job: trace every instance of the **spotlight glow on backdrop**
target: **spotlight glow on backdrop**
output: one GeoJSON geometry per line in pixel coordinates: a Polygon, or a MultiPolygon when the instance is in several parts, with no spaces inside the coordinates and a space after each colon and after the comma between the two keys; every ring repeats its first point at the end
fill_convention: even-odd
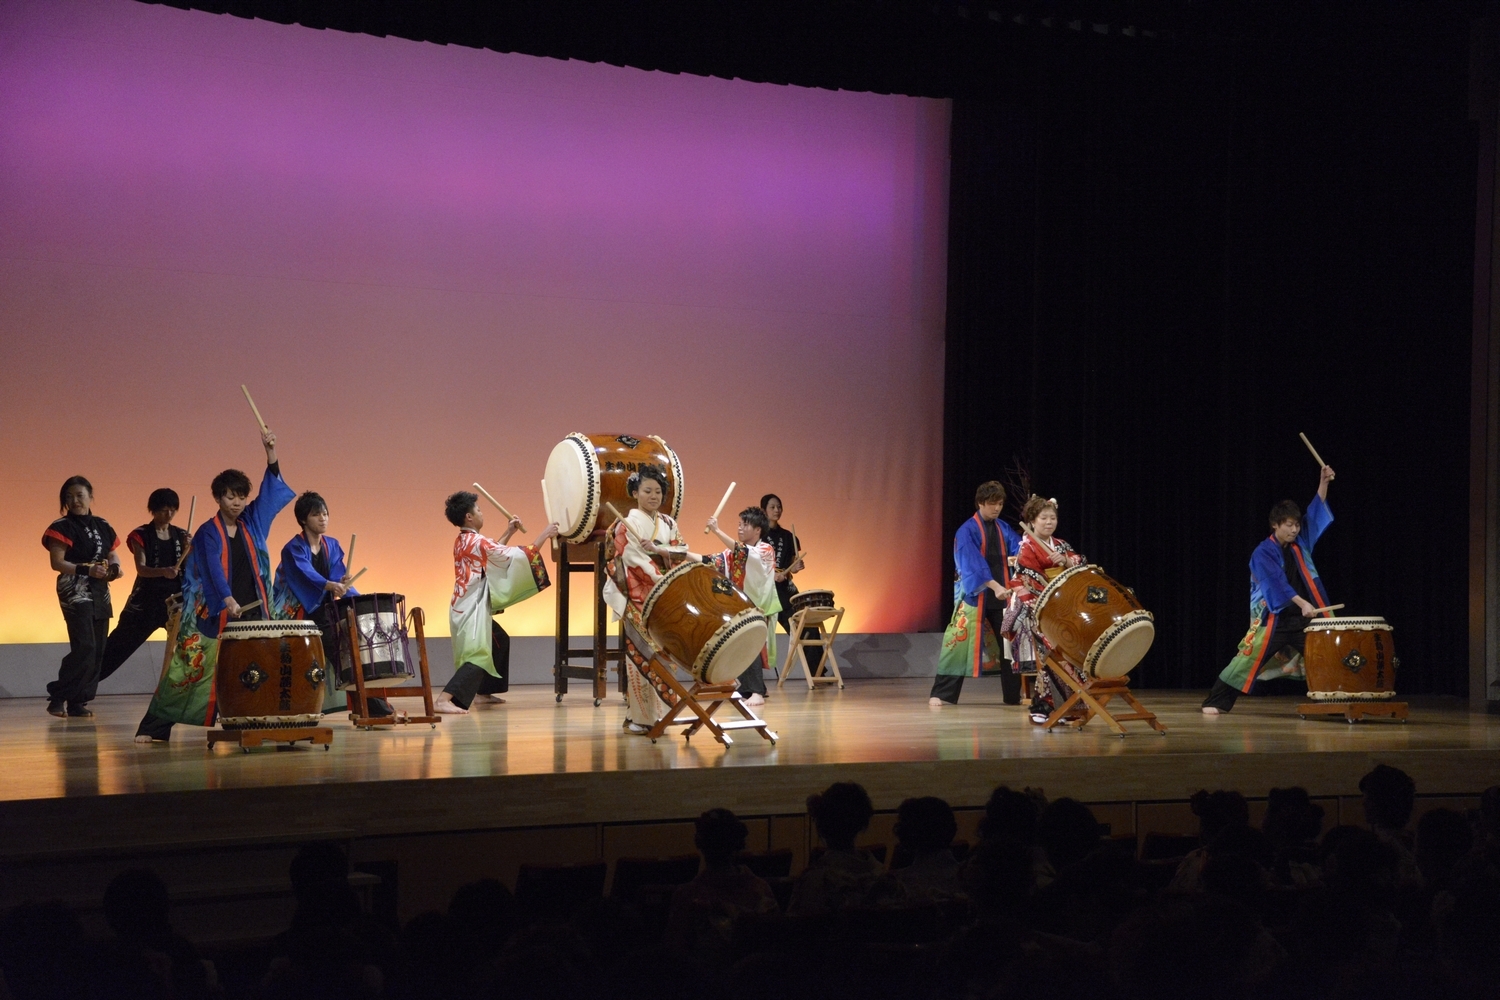
{"type": "MultiPolygon", "coordinates": [[[[96,508],[122,535],[145,519],[148,492],[168,485],[210,512],[209,479],[231,465],[258,477],[262,461],[254,421],[237,389],[245,382],[277,434],[286,481],[327,497],[335,536],[357,532],[362,589],[403,591],[445,635],[453,530],[442,518],[442,497],[478,479],[535,531],[543,524],[539,482],[548,452],[569,431],[659,434],[682,456],[688,485],[683,520],[691,543],[730,479],[739,483],[731,510],[778,492],[811,555],[804,585],[832,588],[848,610],[845,631],[909,632],[939,625],[940,501],[948,103],[697,78],[314,30],[114,0],[0,2],[0,580],[0,643],[66,640],[41,539],[65,477],[83,473],[96,484],[96,508]]],[[[554,589],[502,618],[515,634],[551,633],[554,589]]],[[[271,534],[276,549],[297,530],[288,507],[271,534]]],[[[112,587],[122,608],[133,573],[112,587]]],[[[572,627],[588,627],[581,598],[572,627]]]]}

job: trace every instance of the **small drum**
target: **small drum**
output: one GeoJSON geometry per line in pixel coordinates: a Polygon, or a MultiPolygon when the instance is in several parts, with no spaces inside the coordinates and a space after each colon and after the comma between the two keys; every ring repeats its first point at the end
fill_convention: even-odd
{"type": "Polygon", "coordinates": [[[1304,630],[1305,642],[1304,657],[1309,696],[1314,701],[1350,701],[1391,699],[1395,696],[1394,681],[1399,662],[1395,654],[1392,626],[1379,617],[1345,617],[1313,620],[1304,630]]]}
{"type": "Polygon", "coordinates": [[[649,638],[657,648],[670,655],[695,678],[706,683],[724,683],[737,677],[753,662],[767,643],[767,619],[729,580],[704,563],[686,562],[667,572],[653,587],[642,606],[642,617],[649,638]]]}
{"type": "Polygon", "coordinates": [[[1154,642],[1154,618],[1138,601],[1133,592],[1106,575],[1097,565],[1080,565],[1060,572],[1036,600],[1034,612],[1041,631],[1067,661],[1091,677],[1102,679],[1123,677],[1139,663],[1154,642]]]}
{"type": "Polygon", "coordinates": [[[603,504],[610,503],[623,514],[636,506],[627,489],[628,477],[644,464],[656,465],[666,472],[669,484],[661,509],[675,519],[679,517],[683,501],[683,471],[676,453],[659,437],[572,433],[554,447],[548,459],[544,478],[552,517],[558,522],[561,536],[568,542],[584,542],[593,532],[607,530],[616,520],[603,504]]]}
{"type": "Polygon", "coordinates": [[[399,686],[411,682],[412,676],[405,624],[404,595],[391,593],[370,593],[341,598],[336,605],[338,617],[336,625],[338,638],[339,688],[346,690],[355,687],[351,650],[356,642],[364,669],[365,687],[399,686]],[[350,639],[348,616],[351,606],[355,612],[358,635],[353,643],[350,639]]]}
{"type": "Polygon", "coordinates": [[[808,608],[835,608],[835,603],[833,590],[802,590],[790,597],[788,611],[793,614],[808,608]]]}
{"type": "Polygon", "coordinates": [[[322,714],[326,661],[319,627],[315,622],[302,620],[228,622],[220,634],[215,679],[220,724],[225,729],[285,728],[315,724],[322,714]]]}

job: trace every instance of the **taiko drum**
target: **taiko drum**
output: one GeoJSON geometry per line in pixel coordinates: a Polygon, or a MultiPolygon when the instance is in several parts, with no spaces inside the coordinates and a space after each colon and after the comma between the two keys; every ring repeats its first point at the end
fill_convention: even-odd
{"type": "Polygon", "coordinates": [[[657,648],[668,654],[697,679],[709,683],[723,683],[735,678],[751,665],[767,643],[766,617],[725,577],[704,563],[684,562],[663,575],[648,594],[642,608],[642,617],[648,636],[657,648]]]}
{"type": "Polygon", "coordinates": [[[627,479],[643,465],[652,464],[664,470],[669,484],[660,509],[675,519],[679,517],[683,501],[683,471],[677,455],[661,438],[652,436],[571,433],[554,447],[547,461],[545,475],[551,516],[558,523],[561,537],[570,542],[583,542],[596,532],[607,530],[616,520],[604,504],[611,504],[624,515],[637,504],[627,491],[627,479]]]}
{"type": "Polygon", "coordinates": [[[281,728],[312,725],[321,718],[327,664],[320,631],[315,622],[302,620],[229,622],[220,634],[214,682],[221,726],[226,729],[281,728]]]}
{"type": "Polygon", "coordinates": [[[1038,598],[1035,613],[1042,632],[1068,662],[1091,677],[1105,679],[1124,676],[1140,662],[1154,641],[1154,618],[1140,603],[1133,592],[1110,577],[1096,565],[1080,565],[1058,573],[1038,598]]]}
{"type": "Polygon", "coordinates": [[[1310,699],[1330,701],[1391,699],[1395,694],[1394,681],[1399,662],[1395,652],[1392,627],[1382,617],[1346,617],[1314,620],[1304,629],[1306,676],[1310,699]]]}

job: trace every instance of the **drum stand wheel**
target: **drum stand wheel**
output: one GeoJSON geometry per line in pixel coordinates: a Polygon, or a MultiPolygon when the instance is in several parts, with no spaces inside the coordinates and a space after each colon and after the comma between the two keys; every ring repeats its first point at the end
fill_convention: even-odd
{"type": "Polygon", "coordinates": [[[306,739],[314,745],[322,745],[326,751],[331,748],[333,730],[327,727],[306,726],[304,727],[241,729],[210,729],[207,734],[207,748],[211,753],[218,742],[229,742],[238,745],[244,753],[249,753],[251,748],[268,743],[278,744],[277,749],[291,749],[293,744],[306,739]]]}
{"type": "Polygon", "coordinates": [[[1167,728],[1130,693],[1128,676],[1113,678],[1091,678],[1083,682],[1075,678],[1073,669],[1049,655],[1047,660],[1055,676],[1059,676],[1071,690],[1070,696],[1061,703],[1047,719],[1044,727],[1049,733],[1059,724],[1079,731],[1095,717],[1102,718],[1113,732],[1122,738],[1127,734],[1122,722],[1143,721],[1161,735],[1166,736],[1167,728]],[[1129,714],[1114,714],[1105,708],[1113,698],[1121,698],[1133,711],[1129,714]]]}
{"type": "MultiPolygon", "coordinates": [[[[430,679],[429,664],[425,642],[425,613],[419,606],[410,610],[409,618],[416,635],[421,683],[386,687],[367,687],[364,681],[364,668],[360,643],[352,642],[353,648],[355,686],[346,689],[350,720],[357,729],[369,730],[382,726],[392,727],[415,723],[426,723],[434,730],[443,719],[435,711],[430,679]],[[383,716],[371,716],[368,703],[371,698],[386,698],[402,692],[412,695],[420,694],[423,699],[426,715],[411,716],[404,712],[383,716]]],[[[355,610],[352,603],[348,610],[349,636],[359,636],[355,610]]]]}
{"type": "Polygon", "coordinates": [[[752,712],[738,692],[738,682],[733,680],[724,683],[712,684],[695,681],[689,689],[679,681],[672,667],[659,657],[652,657],[645,668],[677,697],[677,701],[669,706],[666,713],[646,734],[653,744],[672,726],[688,726],[683,734],[686,742],[701,729],[707,729],[714,739],[726,748],[735,744],[728,731],[750,728],[774,746],[779,738],[777,733],[770,731],[766,722],[752,712]],[[713,716],[724,703],[730,704],[740,715],[740,719],[718,721],[713,716]]]}

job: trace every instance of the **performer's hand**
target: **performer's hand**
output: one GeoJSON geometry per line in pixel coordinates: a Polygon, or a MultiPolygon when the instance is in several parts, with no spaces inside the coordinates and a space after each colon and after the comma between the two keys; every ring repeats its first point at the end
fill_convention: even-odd
{"type": "Polygon", "coordinates": [[[106,564],[100,563],[91,563],[89,567],[88,575],[92,578],[97,579],[107,579],[109,576],[109,570],[106,564]]]}
{"type": "Polygon", "coordinates": [[[1005,588],[1000,582],[992,579],[985,585],[993,592],[997,598],[1006,598],[1005,588]]]}
{"type": "Polygon", "coordinates": [[[1336,478],[1335,472],[1331,466],[1324,465],[1321,469],[1320,478],[1320,487],[1324,487],[1336,478]]]}
{"type": "Polygon", "coordinates": [[[263,446],[266,453],[268,465],[276,463],[276,447],[277,439],[275,433],[266,428],[261,434],[263,446]]]}
{"type": "Polygon", "coordinates": [[[1064,552],[1051,552],[1051,559],[1054,565],[1061,567],[1069,567],[1069,561],[1068,557],[1064,552]]]}
{"type": "Polygon", "coordinates": [[[348,591],[348,584],[341,581],[330,581],[326,588],[328,592],[334,596],[335,600],[342,599],[348,591]]]}
{"type": "Polygon", "coordinates": [[[162,577],[166,579],[176,579],[179,574],[177,567],[173,566],[162,569],[162,577]]]}
{"type": "Polygon", "coordinates": [[[719,525],[716,517],[710,516],[706,522],[706,527],[708,531],[717,532],[719,525]]]}
{"type": "Polygon", "coordinates": [[[1294,595],[1293,600],[1294,603],[1305,617],[1312,617],[1315,610],[1314,606],[1299,595],[1294,595]]]}
{"type": "Polygon", "coordinates": [[[236,619],[242,614],[239,603],[232,597],[225,598],[224,606],[230,617],[236,619]]]}
{"type": "Polygon", "coordinates": [[[559,534],[559,527],[555,522],[547,525],[537,537],[533,544],[535,547],[539,548],[549,540],[559,534]]]}

